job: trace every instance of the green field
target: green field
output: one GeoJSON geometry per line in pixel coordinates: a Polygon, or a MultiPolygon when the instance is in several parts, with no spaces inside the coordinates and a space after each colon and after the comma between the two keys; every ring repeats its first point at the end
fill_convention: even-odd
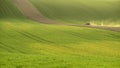
{"type": "MultiPolygon", "coordinates": [[[[19,9],[15,6],[11,0],[0,0],[0,68],[120,68],[120,32],[111,31],[107,30],[91,28],[82,27],[70,26],[63,25],[47,24],[42,24],[29,19],[22,14],[19,9]]],[[[46,0],[31,0],[29,1],[38,8],[42,14],[49,18],[53,20],[65,22],[64,23],[80,24],[84,24],[87,21],[94,21],[96,25],[97,24],[101,24],[101,20],[105,25],[113,24],[111,25],[119,25],[120,23],[119,21],[120,17],[119,10],[120,12],[119,6],[120,1],[118,0],[109,0],[103,1],[97,0],[93,0],[86,2],[87,0],[84,1],[80,0],[65,0],[67,1],[59,0],[50,0],[52,1],[46,0]],[[97,11],[94,14],[93,11],[97,11]],[[83,14],[82,16],[80,15],[83,14]]]]}
{"type": "Polygon", "coordinates": [[[119,68],[120,66],[120,48],[120,42],[119,44],[120,38],[120,33],[111,31],[95,29],[78,27],[70,26],[63,26],[49,25],[39,24],[28,20],[24,21],[16,20],[10,20],[6,21],[2,21],[0,24],[0,64],[1,68],[40,68],[38,67],[45,68],[81,68],[79,67],[86,68],[119,68]]]}
{"type": "Polygon", "coordinates": [[[86,22],[90,22],[97,25],[101,25],[102,22],[105,25],[119,25],[120,23],[120,13],[119,15],[120,10],[119,5],[120,7],[120,0],[30,0],[31,2],[32,3],[37,7],[39,11],[47,17],[54,20],[61,21],[66,23],[79,24],[85,24],[86,22]]]}
{"type": "Polygon", "coordinates": [[[11,0],[0,0],[0,19],[3,18],[26,18],[24,16],[18,9],[12,2],[11,0]]]}

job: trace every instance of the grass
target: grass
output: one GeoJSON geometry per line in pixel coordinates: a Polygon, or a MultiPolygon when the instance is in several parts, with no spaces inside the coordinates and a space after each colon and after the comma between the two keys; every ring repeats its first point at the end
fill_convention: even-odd
{"type": "Polygon", "coordinates": [[[42,14],[51,19],[64,22],[67,23],[71,24],[70,23],[74,24],[72,23],[79,24],[86,24],[84,23],[89,22],[99,25],[102,23],[105,25],[107,24],[108,25],[119,25],[120,23],[120,13],[119,15],[120,10],[119,6],[120,2],[119,0],[92,0],[88,1],[90,0],[69,0],[71,1],[67,0],[49,0],[51,1],[45,0],[30,0],[33,5],[35,5],[42,14]]]}
{"type": "Polygon", "coordinates": [[[12,0],[0,0],[0,18],[26,18],[24,16],[19,10],[12,2],[12,0]]]}
{"type": "Polygon", "coordinates": [[[14,54],[1,54],[3,57],[4,58],[0,61],[4,61],[0,64],[3,65],[0,67],[5,68],[118,68],[120,67],[119,64],[120,63],[119,60],[120,60],[119,58],[109,57],[94,57],[90,56],[86,57],[87,56],[83,57],[85,56],[73,56],[75,57],[71,56],[52,56],[48,55],[50,56],[46,55],[22,55],[18,54],[20,55],[16,54],[18,55],[14,54]],[[117,61],[119,62],[116,62],[117,61]]]}
{"type": "Polygon", "coordinates": [[[42,24],[37,23],[33,21],[27,20],[23,20],[23,21],[16,19],[10,20],[12,19],[4,20],[2,19],[0,22],[0,67],[3,68],[40,68],[38,67],[45,68],[81,68],[79,67],[86,68],[119,68],[120,66],[120,58],[119,60],[120,54],[120,49],[119,51],[120,46],[118,45],[120,45],[119,40],[120,42],[120,33],[118,32],[109,31],[105,30],[95,29],[79,27],[69,26],[62,26],[42,24]]]}

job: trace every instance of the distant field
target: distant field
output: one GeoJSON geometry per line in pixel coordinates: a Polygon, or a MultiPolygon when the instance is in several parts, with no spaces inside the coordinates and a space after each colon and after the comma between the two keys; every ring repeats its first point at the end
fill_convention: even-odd
{"type": "Polygon", "coordinates": [[[1,20],[0,25],[0,67],[3,68],[40,68],[38,67],[47,68],[81,68],[79,67],[88,68],[90,67],[95,68],[119,68],[120,66],[120,52],[119,54],[120,50],[120,42],[119,44],[120,38],[120,33],[111,31],[95,29],[86,28],[69,26],[63,26],[49,25],[39,24],[29,20],[22,20],[24,21],[18,20],[14,20],[9,19],[11,20],[1,20]]]}
{"type": "Polygon", "coordinates": [[[118,0],[30,0],[38,9],[42,14],[51,19],[64,22],[66,23],[79,24],[85,24],[86,22],[90,22],[94,24],[95,25],[102,25],[102,23],[105,25],[119,25],[120,23],[120,13],[119,15],[120,10],[119,5],[120,7],[120,1],[118,0]]]}

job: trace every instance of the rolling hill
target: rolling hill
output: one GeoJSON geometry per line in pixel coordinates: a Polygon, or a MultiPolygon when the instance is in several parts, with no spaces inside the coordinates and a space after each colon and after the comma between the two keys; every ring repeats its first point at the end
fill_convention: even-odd
{"type": "Polygon", "coordinates": [[[78,23],[79,24],[85,24],[87,22],[92,22],[90,23],[101,25],[102,22],[105,25],[120,24],[120,13],[119,15],[120,10],[119,5],[120,7],[120,1],[118,0],[58,0],[60,1],[56,0],[28,0],[32,2],[30,3],[33,3],[34,7],[35,5],[37,9],[38,8],[39,11],[47,17],[54,20],[60,21],[71,24],[70,23],[74,24],[78,23]]]}
{"type": "Polygon", "coordinates": [[[31,21],[22,21],[20,20],[16,21],[11,20],[13,21],[2,21],[0,24],[0,64],[1,68],[40,68],[38,67],[47,68],[54,68],[52,67],[59,68],[76,68],[83,67],[90,68],[88,67],[97,68],[97,67],[104,68],[119,68],[120,58],[119,60],[120,54],[120,49],[119,51],[120,46],[118,45],[120,45],[119,40],[120,42],[120,33],[118,32],[109,31],[105,30],[95,29],[81,27],[67,26],[51,25],[41,24],[31,21]]]}
{"type": "MultiPolygon", "coordinates": [[[[0,0],[0,68],[120,68],[120,32],[100,29],[81,27],[72,26],[49,24],[42,24],[32,20],[33,19],[28,19],[13,2],[12,0],[0,0]]],[[[77,0],[64,1],[62,0],[29,0],[42,14],[52,20],[68,23],[78,23],[83,24],[87,21],[90,20],[99,21],[96,23],[100,24],[101,20],[109,22],[108,21],[109,18],[110,20],[115,22],[111,24],[116,24],[120,17],[118,12],[120,8],[116,7],[119,5],[119,0],[114,1],[112,0],[100,1],[98,0],[91,0],[89,3],[85,1],[77,0]],[[95,14],[90,12],[94,11],[95,9],[95,14]],[[83,17],[79,15],[83,14],[83,17]],[[97,6],[100,5],[100,4],[104,4],[100,6],[97,6]],[[99,17],[94,17],[94,16],[98,16],[99,17]],[[91,3],[96,2],[93,4],[91,3]]]]}

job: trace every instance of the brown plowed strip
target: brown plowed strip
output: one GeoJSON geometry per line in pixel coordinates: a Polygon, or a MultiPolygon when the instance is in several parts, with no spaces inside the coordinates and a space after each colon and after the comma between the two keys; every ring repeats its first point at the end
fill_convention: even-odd
{"type": "Polygon", "coordinates": [[[56,22],[45,17],[31,4],[28,0],[13,0],[14,3],[21,12],[27,17],[31,19],[42,23],[46,23],[49,24],[49,23],[51,24],[54,23],[52,24],[57,23],[59,22],[56,22]]]}
{"type": "Polygon", "coordinates": [[[120,27],[112,27],[100,26],[86,26],[90,28],[95,28],[100,29],[109,30],[113,31],[120,32],[120,27]]]}
{"type": "Polygon", "coordinates": [[[120,32],[120,27],[113,27],[101,26],[94,26],[90,25],[86,26],[88,25],[82,25],[84,26],[80,25],[76,24],[78,25],[75,24],[73,25],[69,25],[72,26],[85,27],[92,28],[101,29],[113,31],[120,32]]]}
{"type": "Polygon", "coordinates": [[[69,26],[73,26],[84,27],[93,28],[102,29],[114,31],[120,32],[120,27],[110,27],[96,26],[83,26],[75,24],[74,25],[62,24],[64,23],[54,21],[47,18],[42,15],[28,0],[13,0],[14,3],[23,14],[27,17],[33,20],[37,21],[41,23],[50,24],[56,24],[69,26]]]}

